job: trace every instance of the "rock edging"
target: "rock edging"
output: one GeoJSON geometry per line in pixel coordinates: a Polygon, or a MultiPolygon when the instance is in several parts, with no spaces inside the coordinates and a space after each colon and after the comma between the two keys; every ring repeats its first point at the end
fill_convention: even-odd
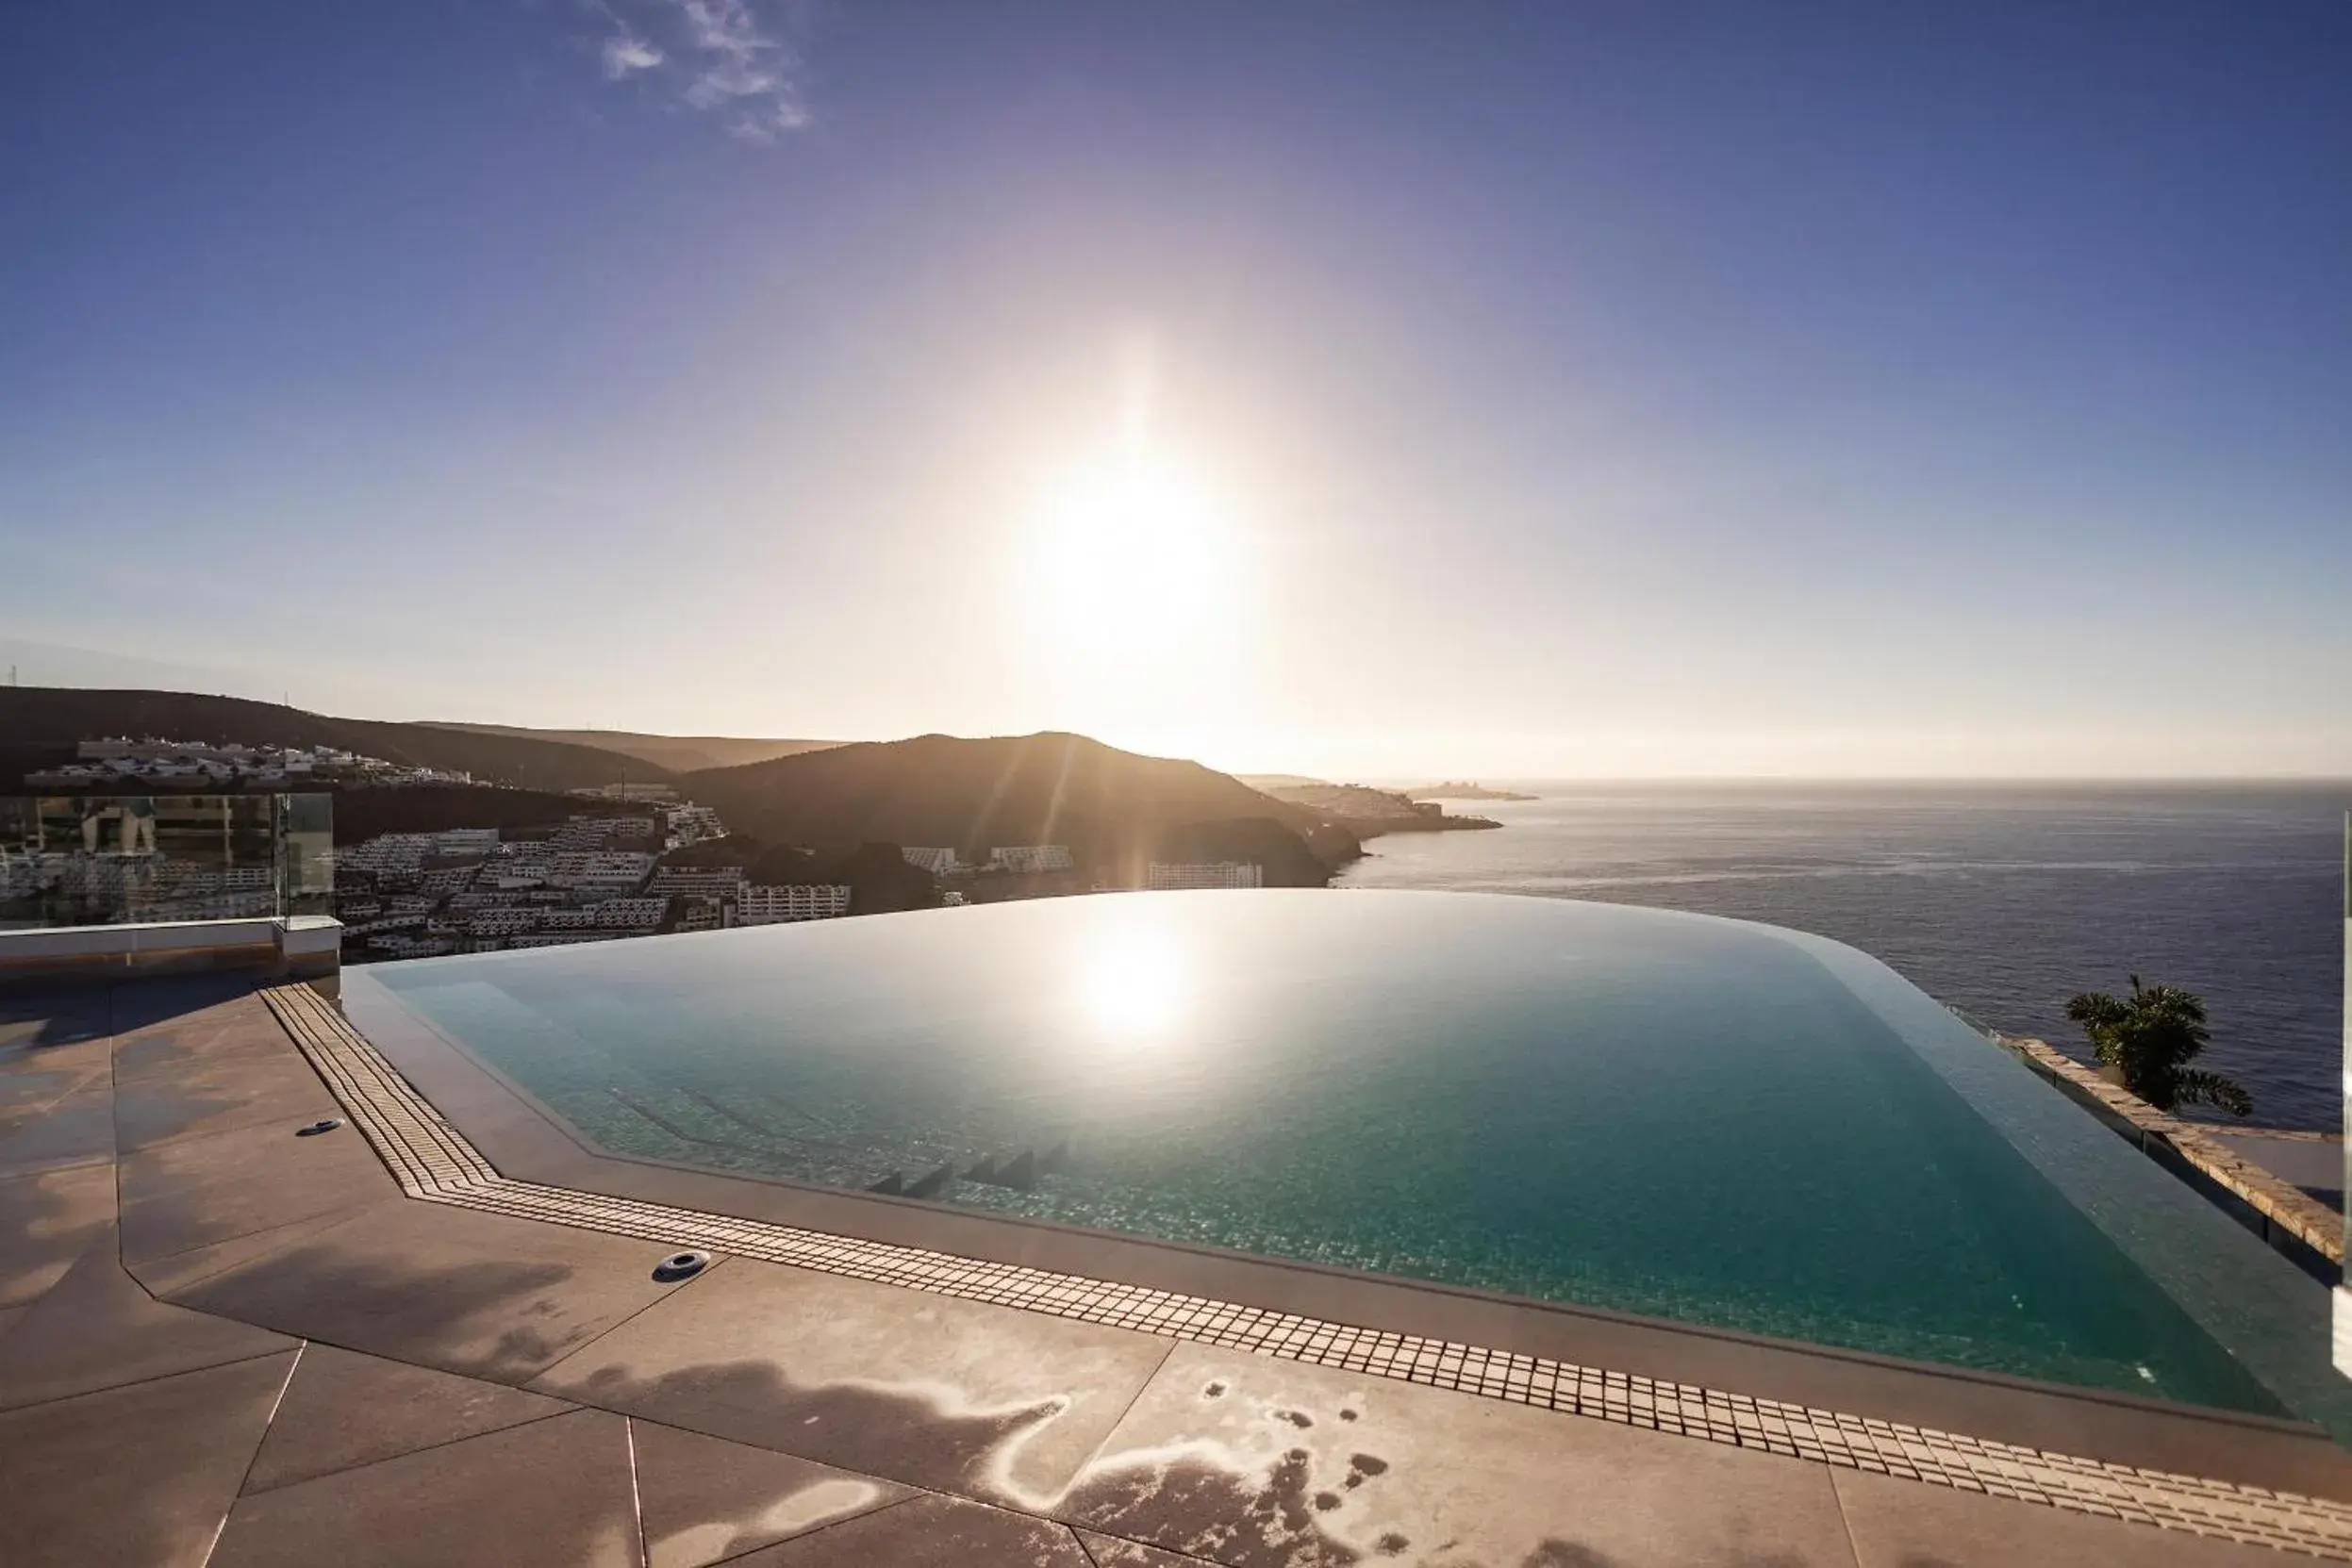
{"type": "Polygon", "coordinates": [[[2216,1188],[2237,1202],[2225,1203],[2241,1220],[2307,1269],[2332,1283],[2343,1276],[2344,1223],[2336,1213],[2297,1188],[2232,1151],[2195,1124],[2165,1113],[2039,1039],[1996,1034],[1996,1042],[2162,1164],[2209,1190],[2216,1188]]]}

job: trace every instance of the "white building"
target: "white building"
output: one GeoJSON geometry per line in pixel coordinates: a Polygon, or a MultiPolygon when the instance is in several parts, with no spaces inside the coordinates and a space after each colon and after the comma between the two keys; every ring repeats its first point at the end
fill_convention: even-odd
{"type": "Polygon", "coordinates": [[[434,851],[437,834],[387,834],[347,846],[338,846],[338,865],[345,868],[377,874],[406,870],[413,872],[427,853],[434,851]]]}
{"type": "Polygon", "coordinates": [[[446,856],[486,856],[495,851],[500,846],[500,831],[495,828],[459,828],[441,831],[434,835],[435,852],[446,856]]]}
{"type": "Polygon", "coordinates": [[[553,839],[557,850],[595,850],[621,840],[648,840],[654,836],[654,824],[645,817],[574,817],[558,828],[553,839]]]}
{"type": "Polygon", "coordinates": [[[468,863],[459,866],[440,867],[420,871],[415,886],[420,894],[446,896],[461,892],[472,885],[479,868],[478,863],[468,863]]]}
{"type": "Polygon", "coordinates": [[[721,929],[725,923],[725,915],[730,903],[718,899],[688,896],[681,900],[673,930],[683,933],[721,929]]]}
{"type": "Polygon", "coordinates": [[[656,869],[647,892],[671,896],[687,896],[713,899],[732,899],[744,879],[744,867],[740,866],[694,867],[665,866],[656,869]]]}
{"type": "Polygon", "coordinates": [[[991,847],[990,864],[1004,870],[1019,874],[1035,874],[1074,869],[1074,858],[1068,846],[1050,845],[991,847]]]}
{"type": "Polygon", "coordinates": [[[1257,888],[1264,886],[1263,867],[1254,863],[1153,863],[1149,865],[1147,887],[1155,890],[1257,888]]]}
{"type": "Polygon", "coordinates": [[[644,929],[658,926],[668,912],[669,899],[662,897],[610,898],[592,906],[596,926],[605,929],[644,929]]]}
{"type": "Polygon", "coordinates": [[[905,861],[936,876],[952,874],[960,867],[956,850],[952,848],[903,847],[901,852],[905,861]]]}
{"type": "Polygon", "coordinates": [[[475,910],[468,916],[468,929],[476,937],[507,936],[537,930],[541,923],[541,912],[530,909],[509,908],[475,910]]]}
{"type": "Polygon", "coordinates": [[[688,803],[670,806],[664,813],[668,845],[674,847],[726,836],[725,829],[715,808],[688,803]]]}
{"type": "Polygon", "coordinates": [[[546,880],[552,884],[575,888],[584,894],[634,892],[643,884],[654,867],[655,858],[652,853],[593,850],[569,850],[555,854],[546,880]]]}
{"type": "Polygon", "coordinates": [[[852,890],[848,885],[810,884],[754,885],[747,883],[740,886],[737,900],[737,923],[749,926],[835,917],[848,914],[852,890]]]}
{"type": "Polygon", "coordinates": [[[646,783],[622,783],[579,788],[569,792],[574,796],[634,803],[666,803],[677,799],[673,786],[646,783]]]}

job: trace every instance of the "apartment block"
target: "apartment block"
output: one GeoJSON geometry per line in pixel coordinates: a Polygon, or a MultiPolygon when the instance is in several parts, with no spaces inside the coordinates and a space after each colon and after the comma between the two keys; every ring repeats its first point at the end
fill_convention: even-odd
{"type": "Polygon", "coordinates": [[[744,883],[737,899],[737,922],[745,926],[835,917],[848,914],[852,891],[848,885],[812,884],[754,885],[744,883]]]}
{"type": "Polygon", "coordinates": [[[1264,885],[1263,867],[1254,863],[1153,863],[1149,866],[1146,886],[1154,890],[1260,888],[1264,885]]]}
{"type": "Polygon", "coordinates": [[[959,869],[961,864],[953,848],[903,847],[900,852],[907,862],[936,876],[951,874],[959,869]]]}
{"type": "Polygon", "coordinates": [[[1002,869],[1019,874],[1035,874],[1074,869],[1074,858],[1068,846],[1048,845],[991,847],[990,864],[1002,869]]]}

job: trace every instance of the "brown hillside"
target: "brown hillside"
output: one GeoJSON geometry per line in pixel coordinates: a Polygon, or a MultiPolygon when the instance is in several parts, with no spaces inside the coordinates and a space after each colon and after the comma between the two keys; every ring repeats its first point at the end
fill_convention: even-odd
{"type": "Polygon", "coordinates": [[[471,734],[548,741],[589,747],[631,757],[673,773],[736,767],[832,747],[840,743],[829,740],[713,736],[675,736],[601,730],[563,730],[439,721],[421,721],[423,727],[471,734]]]}
{"type": "Polygon", "coordinates": [[[70,759],[80,740],[127,735],[222,744],[340,748],[402,765],[464,771],[482,781],[528,789],[559,791],[621,782],[670,782],[668,771],[616,752],[544,739],[452,731],[426,725],[339,718],[281,705],[217,696],[155,691],[0,686],[0,790],[20,788],[23,773],[70,759]]]}
{"type": "Polygon", "coordinates": [[[573,796],[545,792],[458,786],[410,786],[394,788],[356,788],[338,791],[333,805],[337,842],[350,844],[386,833],[431,833],[455,828],[498,828],[511,835],[517,830],[557,827],[573,816],[592,813],[598,817],[651,816],[651,807],[589,802],[573,796]]]}
{"type": "Polygon", "coordinates": [[[1116,883],[1138,883],[1151,858],[1248,858],[1266,865],[1269,883],[1318,885],[1357,849],[1352,837],[1325,829],[1318,815],[1275,801],[1194,762],[1140,756],[1072,734],[1046,733],[1028,736],[968,739],[935,734],[888,743],[856,743],[747,766],[689,774],[682,786],[695,800],[716,807],[731,828],[767,841],[836,850],[869,842],[952,847],[968,859],[984,859],[994,845],[1068,843],[1094,875],[1116,883]]]}

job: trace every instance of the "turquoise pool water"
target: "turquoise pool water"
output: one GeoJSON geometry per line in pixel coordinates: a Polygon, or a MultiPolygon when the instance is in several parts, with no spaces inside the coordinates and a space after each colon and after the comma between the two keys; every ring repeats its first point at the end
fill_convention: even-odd
{"type": "Polygon", "coordinates": [[[1473,895],[1268,891],[1075,899],[374,966],[362,973],[610,1151],[855,1189],[954,1173],[929,1200],[2244,1411],[2312,1413],[2303,1386],[2325,1359],[2324,1293],[1891,971],[1847,948],[1768,927],[1655,910],[1473,895]],[[1031,1176],[1026,1187],[969,1179],[987,1165],[1031,1176]]]}

